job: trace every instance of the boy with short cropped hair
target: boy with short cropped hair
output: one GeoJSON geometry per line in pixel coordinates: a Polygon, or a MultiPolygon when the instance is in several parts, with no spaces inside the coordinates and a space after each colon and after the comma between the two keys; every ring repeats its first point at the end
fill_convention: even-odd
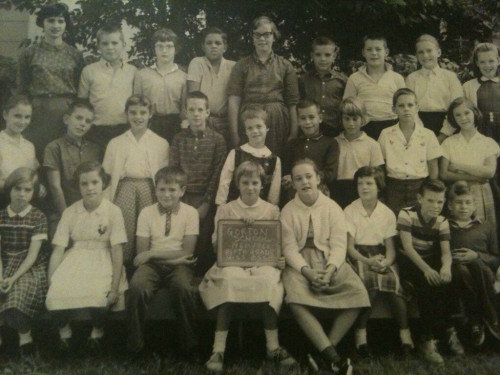
{"type": "Polygon", "coordinates": [[[78,97],[88,99],[95,109],[94,127],[92,127],[87,138],[105,149],[110,140],[126,131],[128,127],[125,112],[125,103],[132,94],[134,76],[137,69],[133,66],[123,61],[123,53],[126,46],[121,26],[110,24],[102,27],[97,33],[97,45],[102,57],[99,61],[85,67],[82,72],[78,92],[78,97]]]}
{"type": "Polygon", "coordinates": [[[229,144],[228,96],[226,91],[232,69],[236,62],[230,60],[226,60],[223,55],[227,49],[227,34],[220,29],[215,27],[209,27],[203,31],[202,38],[202,49],[206,56],[193,58],[189,64],[187,77],[188,91],[201,91],[209,98],[210,110],[209,125],[224,136],[227,144],[229,144]]]}
{"type": "Polygon", "coordinates": [[[496,230],[489,222],[476,219],[474,213],[475,209],[474,198],[470,188],[466,181],[457,181],[450,188],[448,199],[448,206],[450,213],[451,247],[453,262],[452,271],[454,288],[464,303],[466,313],[469,319],[471,331],[471,338],[473,346],[481,346],[485,339],[484,326],[485,324],[493,336],[500,341],[500,329],[497,312],[495,307],[494,274],[500,266],[500,258],[496,230]]]}
{"type": "Polygon", "coordinates": [[[450,248],[450,228],[447,220],[440,214],[445,202],[446,185],[440,180],[427,179],[422,183],[417,197],[419,202],[416,206],[402,209],[398,215],[397,226],[402,246],[399,262],[401,278],[406,281],[411,288],[413,295],[417,300],[420,314],[420,329],[421,341],[420,350],[425,360],[433,364],[443,364],[444,362],[436,347],[435,335],[446,330],[447,336],[447,343],[451,352],[455,354],[464,354],[464,350],[451,321],[451,314],[452,296],[450,283],[452,278],[451,270],[452,260],[450,248]]]}
{"type": "Polygon", "coordinates": [[[333,40],[325,36],[321,36],[313,40],[312,45],[311,58],[315,68],[302,75],[299,79],[299,88],[301,98],[311,100],[318,103],[322,120],[322,124],[321,129],[323,134],[330,137],[335,137],[340,133],[342,129],[339,110],[346,84],[347,78],[344,74],[336,71],[333,67],[339,52],[339,48],[333,40]]]}
{"type": "Polygon", "coordinates": [[[144,95],[150,99],[153,104],[154,114],[151,120],[151,130],[168,141],[170,145],[174,137],[181,129],[181,115],[187,91],[186,73],[179,68],[175,61],[175,57],[178,51],[179,46],[178,36],[170,29],[161,29],[156,31],[153,35],[151,43],[156,57],[156,62],[153,66],[142,69],[138,71],[134,80],[134,94],[144,95]]]}
{"type": "Polygon", "coordinates": [[[214,254],[210,249],[213,230],[215,211],[215,197],[222,168],[226,155],[226,145],[223,136],[214,130],[207,127],[207,120],[210,114],[208,99],[206,95],[199,91],[193,91],[187,95],[185,108],[186,116],[189,125],[187,129],[182,129],[174,138],[170,148],[169,165],[182,167],[187,175],[186,191],[183,196],[182,201],[195,207],[198,211],[200,219],[200,233],[195,253],[198,257],[197,268],[197,273],[204,274],[214,261],[214,254]]]}
{"type": "Polygon", "coordinates": [[[155,191],[158,202],[143,209],[139,215],[137,229],[137,254],[134,259],[134,266],[138,267],[131,280],[128,293],[128,340],[127,345],[129,350],[136,353],[142,352],[144,345],[144,316],[149,302],[157,290],[162,286],[167,287],[172,291],[173,297],[172,308],[174,312],[181,339],[182,351],[192,355],[198,341],[194,329],[193,318],[196,314],[197,300],[197,288],[193,287],[192,282],[194,273],[193,266],[196,260],[193,255],[199,231],[199,219],[196,209],[180,201],[186,190],[187,175],[180,167],[172,166],[160,169],[155,176],[155,191]]]}
{"type": "Polygon", "coordinates": [[[403,77],[399,74],[393,71],[390,65],[386,64],[385,59],[389,54],[386,38],[382,36],[374,35],[368,35],[363,38],[363,45],[362,54],[366,62],[365,66],[361,67],[358,71],[352,74],[348,79],[344,93],[344,98],[351,97],[357,97],[364,102],[367,110],[368,121],[363,130],[370,138],[378,139],[382,130],[397,123],[397,118],[392,111],[392,99],[395,92],[399,89],[405,87],[405,82],[403,77]]]}
{"type": "Polygon", "coordinates": [[[403,207],[411,206],[415,204],[420,185],[425,178],[437,179],[439,175],[438,158],[442,156],[442,150],[434,133],[417,122],[418,114],[418,104],[414,92],[406,88],[402,88],[395,92],[393,100],[393,111],[397,115],[399,122],[395,125],[383,130],[378,140],[385,162],[387,175],[386,204],[397,215],[403,207]]]}
{"type": "Polygon", "coordinates": [[[59,218],[66,207],[81,199],[79,189],[74,185],[73,180],[74,172],[81,163],[88,161],[102,161],[103,150],[96,144],[87,140],[85,136],[91,128],[94,117],[94,108],[88,101],[80,99],[76,99],[69,107],[63,117],[63,121],[67,128],[66,134],[48,144],[45,149],[44,156],[43,165],[46,171],[49,188],[53,202],[59,218]]]}

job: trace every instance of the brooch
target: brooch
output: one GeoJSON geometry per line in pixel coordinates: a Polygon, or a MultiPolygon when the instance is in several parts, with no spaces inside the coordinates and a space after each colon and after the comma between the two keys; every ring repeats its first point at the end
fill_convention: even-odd
{"type": "Polygon", "coordinates": [[[107,226],[102,224],[99,224],[98,231],[99,235],[103,236],[102,235],[107,231],[107,226]]]}

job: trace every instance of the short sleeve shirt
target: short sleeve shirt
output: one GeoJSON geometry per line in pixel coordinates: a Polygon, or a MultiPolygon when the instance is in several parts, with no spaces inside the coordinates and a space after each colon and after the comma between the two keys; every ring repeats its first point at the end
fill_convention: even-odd
{"type": "Polygon", "coordinates": [[[34,170],[38,170],[39,163],[35,155],[35,149],[33,144],[22,137],[18,140],[11,137],[4,131],[0,131],[0,182],[3,184],[8,176],[16,169],[20,167],[27,167],[34,170]]]}
{"type": "Polygon", "coordinates": [[[458,133],[445,139],[442,145],[443,152],[443,156],[451,162],[469,165],[475,165],[482,166],[487,158],[493,156],[497,157],[500,156],[500,148],[494,139],[483,135],[476,131],[473,137],[468,141],[464,138],[462,134],[458,133]]]}
{"type": "Polygon", "coordinates": [[[171,217],[171,223],[169,235],[165,236],[166,214],[161,214],[158,205],[161,203],[156,203],[143,209],[139,215],[137,227],[137,236],[150,238],[151,242],[151,246],[150,250],[154,251],[159,250],[177,251],[181,250],[184,242],[184,237],[188,235],[199,235],[199,218],[197,210],[191,206],[180,202],[179,207],[177,211],[172,212],[171,217]]]}

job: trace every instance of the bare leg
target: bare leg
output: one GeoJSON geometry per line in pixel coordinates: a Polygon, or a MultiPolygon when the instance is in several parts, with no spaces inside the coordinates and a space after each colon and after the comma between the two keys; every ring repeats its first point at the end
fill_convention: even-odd
{"type": "Polygon", "coordinates": [[[277,329],[278,324],[277,323],[278,318],[276,313],[269,304],[264,304],[262,309],[263,315],[264,330],[273,330],[277,329]]]}
{"type": "Polygon", "coordinates": [[[391,305],[391,309],[398,324],[400,329],[406,329],[409,327],[408,323],[407,304],[404,298],[392,293],[388,293],[389,301],[391,305]]]}
{"type": "MultiPolygon", "coordinates": [[[[362,329],[366,329],[367,325],[367,323],[371,315],[372,311],[371,307],[367,308],[364,308],[360,314],[357,323],[357,328],[362,329]]],[[[374,302],[376,299],[378,294],[376,290],[368,291],[371,306],[373,306],[374,302]]]]}
{"type": "Polygon", "coordinates": [[[296,304],[294,303],[289,305],[290,308],[294,316],[302,330],[311,341],[318,351],[322,352],[326,348],[332,345],[328,337],[324,331],[320,323],[316,318],[309,310],[307,306],[296,304]]]}
{"type": "Polygon", "coordinates": [[[340,310],[336,319],[335,320],[328,336],[330,342],[335,346],[339,345],[338,344],[347,332],[352,326],[356,320],[362,308],[351,308],[349,309],[340,310]]]}

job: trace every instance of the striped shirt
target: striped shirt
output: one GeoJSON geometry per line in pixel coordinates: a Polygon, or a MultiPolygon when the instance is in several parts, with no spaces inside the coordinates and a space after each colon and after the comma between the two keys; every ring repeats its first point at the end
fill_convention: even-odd
{"type": "Polygon", "coordinates": [[[440,249],[440,241],[450,241],[450,232],[449,223],[446,218],[440,215],[426,223],[420,213],[419,207],[416,206],[402,209],[398,215],[397,226],[398,231],[403,231],[411,233],[413,247],[422,258],[427,258],[433,255],[435,251],[440,249]]]}
{"type": "Polygon", "coordinates": [[[226,155],[226,144],[223,136],[208,127],[203,131],[195,132],[188,127],[175,135],[170,150],[169,165],[182,167],[187,174],[188,181],[186,191],[189,193],[200,194],[204,194],[204,201],[211,203],[214,201],[221,171],[226,155]]]}

